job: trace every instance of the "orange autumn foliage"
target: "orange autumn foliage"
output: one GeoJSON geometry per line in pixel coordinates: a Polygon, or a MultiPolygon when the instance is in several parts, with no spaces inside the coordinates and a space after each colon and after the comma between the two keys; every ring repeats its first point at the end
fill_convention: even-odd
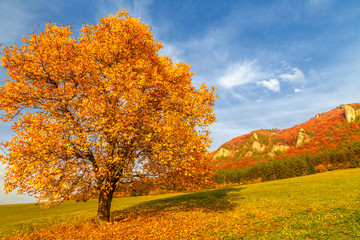
{"type": "Polygon", "coordinates": [[[70,27],[48,23],[40,34],[31,33],[24,37],[22,46],[3,46],[1,57],[1,64],[7,71],[6,83],[0,89],[0,110],[4,111],[1,117],[4,121],[14,121],[12,128],[14,132],[11,141],[1,144],[9,152],[1,156],[2,163],[7,165],[7,170],[5,184],[7,192],[17,189],[19,193],[26,193],[48,203],[60,203],[75,195],[88,199],[93,192],[99,197],[98,217],[102,220],[109,220],[112,196],[118,183],[129,183],[149,178],[157,178],[173,188],[198,184],[205,182],[210,171],[208,152],[210,142],[208,126],[214,122],[213,106],[216,97],[214,88],[209,89],[204,83],[197,90],[192,84],[192,74],[189,65],[180,62],[175,64],[170,57],[157,55],[162,47],[161,43],[154,38],[148,26],[133,18],[124,11],[120,11],[114,16],[110,15],[102,19],[95,25],[83,25],[80,36],[75,38],[70,27]]]}

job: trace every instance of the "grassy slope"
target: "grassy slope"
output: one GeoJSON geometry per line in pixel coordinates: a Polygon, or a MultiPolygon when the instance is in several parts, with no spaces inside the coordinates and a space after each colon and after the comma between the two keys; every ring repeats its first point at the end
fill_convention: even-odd
{"type": "MultiPolygon", "coordinates": [[[[77,222],[83,220],[94,218],[97,212],[97,200],[92,199],[86,202],[78,202],[72,201],[66,202],[58,206],[50,208],[43,208],[43,206],[31,204],[0,205],[0,238],[6,234],[15,232],[19,232],[31,230],[37,227],[43,227],[71,222],[77,222]]],[[[169,197],[181,194],[180,192],[175,194],[168,194],[160,195],[135,197],[115,198],[112,204],[112,210],[117,211],[131,206],[137,204],[169,197]]]]}
{"type": "MultiPolygon", "coordinates": [[[[100,226],[97,226],[90,222],[74,224],[52,228],[43,232],[37,232],[31,236],[23,235],[17,239],[29,238],[70,239],[79,239],[87,237],[97,239],[109,239],[113,238],[124,239],[241,239],[360,239],[360,187],[360,169],[351,169],[324,173],[301,177],[230,188],[190,194],[179,194],[117,199],[114,203],[114,222],[100,226]],[[157,200],[151,198],[163,198],[157,200]]],[[[11,217],[10,210],[14,207],[24,207],[20,212],[30,215],[41,212],[44,222],[62,218],[75,209],[80,210],[72,216],[93,216],[96,211],[96,203],[67,203],[62,209],[38,210],[28,205],[2,206],[0,220],[2,224],[9,219],[13,219],[12,223],[4,226],[6,232],[11,227],[18,230],[17,220],[11,217]]],[[[30,226],[34,220],[29,220],[26,224],[30,226]]]]}

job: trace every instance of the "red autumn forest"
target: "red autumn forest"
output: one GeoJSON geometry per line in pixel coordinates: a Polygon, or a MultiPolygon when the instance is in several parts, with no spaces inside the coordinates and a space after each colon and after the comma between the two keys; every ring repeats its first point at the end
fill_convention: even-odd
{"type": "MultiPolygon", "coordinates": [[[[354,103],[347,105],[343,105],[326,112],[317,115],[303,123],[283,130],[277,129],[262,129],[234,138],[228,142],[224,143],[219,149],[213,152],[214,164],[217,171],[217,176],[232,174],[231,180],[226,177],[217,178],[217,182],[240,182],[243,180],[250,180],[250,177],[242,178],[238,176],[233,179],[235,172],[241,171],[249,171],[255,167],[260,169],[251,171],[256,173],[251,175],[256,179],[260,178],[263,180],[273,180],[263,176],[262,175],[261,165],[273,168],[275,163],[278,165],[282,163],[289,166],[289,162],[298,161],[294,166],[305,164],[309,166],[309,170],[305,170],[294,176],[301,175],[305,175],[317,172],[342,168],[359,167],[358,142],[360,140],[359,115],[360,103],[354,103]],[[350,107],[354,113],[353,120],[349,122],[346,118],[345,109],[350,107]],[[312,159],[310,164],[308,159],[312,159]]],[[[288,167],[283,166],[279,168],[285,168],[289,171],[288,167]]]]}

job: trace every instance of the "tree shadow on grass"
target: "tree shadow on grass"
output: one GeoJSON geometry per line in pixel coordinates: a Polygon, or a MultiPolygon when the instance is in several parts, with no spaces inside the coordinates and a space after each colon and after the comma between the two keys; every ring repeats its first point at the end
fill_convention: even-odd
{"type": "Polygon", "coordinates": [[[204,212],[218,212],[231,211],[237,206],[236,199],[242,199],[245,197],[242,197],[237,194],[232,196],[228,193],[235,192],[239,192],[245,188],[224,188],[226,189],[221,189],[201,192],[185,194],[179,196],[163,199],[150,201],[133,206],[125,209],[112,212],[112,221],[121,221],[125,219],[132,218],[136,218],[136,216],[152,216],[166,212],[177,211],[189,211],[200,210],[204,212]]]}

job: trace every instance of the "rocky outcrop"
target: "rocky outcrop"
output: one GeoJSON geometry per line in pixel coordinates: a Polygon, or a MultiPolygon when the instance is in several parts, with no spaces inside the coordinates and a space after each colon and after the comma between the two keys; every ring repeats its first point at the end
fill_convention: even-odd
{"type": "Polygon", "coordinates": [[[301,128],[300,128],[297,136],[296,147],[297,147],[309,142],[310,141],[310,137],[307,135],[305,129],[301,128]]]}
{"type": "Polygon", "coordinates": [[[273,152],[279,151],[284,152],[289,149],[289,146],[285,145],[274,145],[272,149],[272,153],[273,152]]]}
{"type": "Polygon", "coordinates": [[[259,141],[258,136],[255,132],[252,136],[255,140],[256,139],[251,146],[251,150],[250,150],[246,152],[245,157],[249,157],[253,156],[254,152],[264,152],[266,147],[263,143],[262,145],[259,141]]]}
{"type": "Polygon", "coordinates": [[[354,122],[356,117],[356,112],[353,107],[352,107],[349,105],[343,105],[343,107],[345,111],[345,117],[348,123],[354,122]]]}
{"type": "Polygon", "coordinates": [[[262,152],[264,151],[266,146],[262,144],[257,141],[254,141],[252,145],[252,149],[255,151],[259,151],[262,152]]]}
{"type": "Polygon", "coordinates": [[[252,151],[248,151],[245,155],[245,157],[250,157],[254,154],[253,153],[252,151]]]}
{"type": "Polygon", "coordinates": [[[284,145],[278,144],[280,145],[274,145],[271,151],[271,152],[268,153],[269,156],[273,157],[275,156],[277,152],[281,152],[281,153],[286,151],[290,148],[288,147],[290,146],[284,145]]]}
{"type": "Polygon", "coordinates": [[[221,148],[215,153],[214,158],[226,157],[231,156],[232,152],[224,148],[221,148]]]}
{"type": "Polygon", "coordinates": [[[252,136],[254,139],[258,141],[259,139],[258,138],[258,134],[256,133],[255,132],[252,136]]]}

